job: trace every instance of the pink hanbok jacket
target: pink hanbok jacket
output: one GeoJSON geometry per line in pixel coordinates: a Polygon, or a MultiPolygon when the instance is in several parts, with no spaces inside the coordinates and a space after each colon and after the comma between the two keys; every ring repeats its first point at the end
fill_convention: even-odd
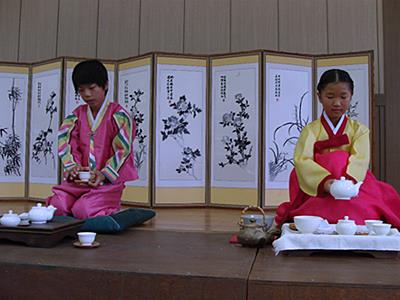
{"type": "Polygon", "coordinates": [[[59,145],[59,155],[65,170],[68,170],[78,165],[100,170],[110,183],[117,183],[134,180],[138,178],[138,173],[134,165],[133,148],[133,140],[135,136],[136,128],[135,122],[131,119],[128,113],[118,103],[111,103],[107,101],[102,106],[95,119],[93,118],[88,105],[82,105],[75,109],[72,114],[66,118],[60,128],[58,137],[59,145]]]}

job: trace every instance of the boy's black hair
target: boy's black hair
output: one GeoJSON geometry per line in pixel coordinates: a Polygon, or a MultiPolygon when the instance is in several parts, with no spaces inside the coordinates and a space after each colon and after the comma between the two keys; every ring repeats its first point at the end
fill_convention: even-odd
{"type": "Polygon", "coordinates": [[[74,69],[72,75],[72,79],[74,87],[77,93],[79,89],[79,86],[85,84],[92,84],[94,83],[101,87],[105,88],[108,81],[108,75],[107,70],[103,64],[99,61],[95,59],[83,61],[77,64],[74,69]]]}
{"type": "Polygon", "coordinates": [[[320,94],[324,88],[330,83],[337,83],[341,82],[348,83],[351,93],[353,96],[354,88],[354,83],[348,72],[345,71],[340,69],[332,69],[325,71],[322,75],[317,86],[317,89],[320,94]]]}

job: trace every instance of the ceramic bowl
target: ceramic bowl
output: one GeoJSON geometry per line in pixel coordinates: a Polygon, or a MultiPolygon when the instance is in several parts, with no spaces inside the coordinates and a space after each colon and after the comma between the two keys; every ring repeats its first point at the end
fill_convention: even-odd
{"type": "Polygon", "coordinates": [[[320,225],[323,219],[321,217],[315,216],[309,216],[303,215],[301,216],[295,216],[294,218],[294,222],[297,229],[302,233],[312,233],[316,231],[320,225]]]}
{"type": "MultiPolygon", "coordinates": [[[[263,223],[263,215],[259,214],[246,214],[241,216],[242,222],[246,225],[251,223],[250,221],[251,219],[255,219],[257,224],[262,225],[263,223]]],[[[265,215],[265,225],[264,230],[266,230],[270,228],[273,222],[274,218],[274,216],[272,215],[265,215]]]]}
{"type": "Polygon", "coordinates": [[[391,224],[372,224],[373,232],[377,235],[388,235],[391,229],[391,224]]]}
{"type": "Polygon", "coordinates": [[[384,222],[381,220],[374,220],[370,219],[372,220],[365,220],[364,222],[368,229],[368,232],[373,232],[373,230],[372,225],[375,224],[381,224],[384,222]]]}
{"type": "Polygon", "coordinates": [[[91,175],[89,171],[79,171],[79,176],[80,180],[85,181],[89,181],[91,175]]]}
{"type": "Polygon", "coordinates": [[[88,246],[92,245],[95,240],[96,234],[95,232],[79,232],[77,233],[79,241],[82,246],[88,246]]]}

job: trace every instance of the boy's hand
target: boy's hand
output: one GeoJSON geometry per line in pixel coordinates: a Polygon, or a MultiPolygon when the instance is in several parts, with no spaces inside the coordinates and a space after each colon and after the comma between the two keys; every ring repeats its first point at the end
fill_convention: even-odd
{"type": "Polygon", "coordinates": [[[87,185],[88,183],[81,181],[79,177],[79,172],[82,171],[90,171],[89,167],[83,167],[79,165],[77,165],[68,171],[64,172],[64,180],[66,180],[68,182],[72,182],[79,185],[87,185]]]}
{"type": "Polygon", "coordinates": [[[80,165],[76,165],[71,169],[67,171],[64,172],[64,180],[66,180],[68,182],[74,182],[77,180],[79,180],[79,171],[89,169],[86,167],[81,167],[80,165]]]}
{"type": "Polygon", "coordinates": [[[90,185],[88,186],[96,187],[104,184],[105,177],[99,170],[95,169],[96,170],[91,171],[91,177],[88,183],[90,185]]]}

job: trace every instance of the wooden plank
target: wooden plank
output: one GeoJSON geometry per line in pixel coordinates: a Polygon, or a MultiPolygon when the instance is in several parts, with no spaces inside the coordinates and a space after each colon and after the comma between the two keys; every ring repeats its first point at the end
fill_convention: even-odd
{"type": "MultiPolygon", "coordinates": [[[[239,230],[238,222],[239,222],[242,210],[225,208],[224,209],[214,208],[156,208],[155,210],[157,216],[139,227],[137,229],[150,230],[159,230],[178,231],[182,230],[189,231],[218,232],[224,232],[231,233],[239,230]]],[[[227,238],[229,239],[229,234],[227,234],[227,238]]]]}
{"type": "Polygon", "coordinates": [[[184,0],[147,0],[145,1],[141,1],[140,24],[140,54],[152,51],[164,51],[181,53],[183,49],[184,0]]]}
{"type": "MultiPolygon", "coordinates": [[[[376,0],[354,0],[350,1],[336,0],[327,1],[328,9],[328,25],[329,53],[338,53],[370,50],[374,50],[374,69],[379,71],[377,23],[378,21],[377,10],[377,4],[376,0]]],[[[379,72],[375,72],[375,87],[379,87],[379,72]]]]}
{"type": "Polygon", "coordinates": [[[204,54],[212,54],[217,53],[230,52],[230,0],[221,0],[217,1],[213,0],[205,0],[201,1],[195,0],[186,0],[185,5],[185,18],[184,53],[204,54]]]}
{"type": "Polygon", "coordinates": [[[377,259],[349,253],[348,255],[342,253],[308,257],[294,257],[281,255],[275,256],[271,247],[260,249],[249,277],[248,291],[249,291],[248,299],[308,299],[312,300],[320,299],[331,300],[352,299],[400,299],[400,282],[397,275],[400,271],[400,261],[396,259],[377,259]]]}
{"type": "Polygon", "coordinates": [[[129,1],[123,0],[100,0],[99,5],[98,45],[97,52],[97,57],[104,59],[121,59],[138,55],[139,40],[140,0],[133,0],[129,1]]]}
{"type": "Polygon", "coordinates": [[[96,57],[97,32],[98,0],[60,0],[59,17],[59,25],[57,51],[57,56],[93,57],[96,57]]]}
{"type": "Polygon", "coordinates": [[[244,248],[235,246],[228,243],[229,236],[220,233],[168,232],[130,230],[117,235],[99,235],[97,239],[101,246],[94,249],[80,249],[72,247],[72,241],[68,240],[51,249],[23,247],[9,243],[0,243],[0,272],[7,275],[0,282],[3,299],[20,299],[34,295],[40,295],[44,299],[78,299],[87,298],[90,290],[90,298],[99,299],[226,299],[234,300],[246,299],[247,277],[251,269],[257,250],[253,248],[244,248]],[[35,278],[40,278],[41,286],[36,283],[35,278]]]}
{"type": "Polygon", "coordinates": [[[19,61],[28,62],[32,62],[54,58],[56,55],[57,33],[58,11],[58,1],[50,0],[39,0],[35,1],[27,0],[22,0],[21,17],[20,45],[19,50],[19,61]]]}
{"type": "Polygon", "coordinates": [[[231,27],[231,52],[259,49],[278,50],[278,0],[255,0],[251,1],[243,0],[232,0],[231,19],[232,26],[231,27]]]}
{"type": "Polygon", "coordinates": [[[2,0],[0,3],[0,41],[1,39],[0,48],[0,61],[10,61],[14,62],[18,61],[19,34],[20,12],[21,4],[20,6],[20,1],[10,0],[2,0]]]}
{"type": "Polygon", "coordinates": [[[300,1],[294,0],[279,0],[279,50],[284,51],[315,54],[327,53],[327,24],[326,1],[316,0],[304,0],[300,1]]]}

